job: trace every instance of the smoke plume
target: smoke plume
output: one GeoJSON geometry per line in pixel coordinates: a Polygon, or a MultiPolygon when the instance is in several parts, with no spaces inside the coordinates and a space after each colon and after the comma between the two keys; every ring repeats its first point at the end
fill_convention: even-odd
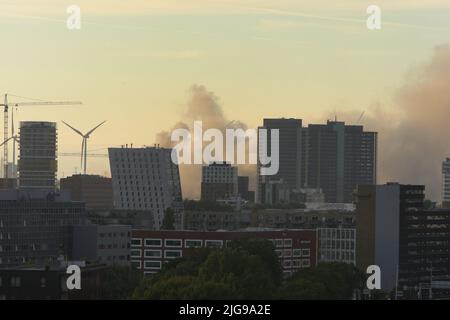
{"type": "MultiPolygon", "coordinates": [[[[202,121],[204,131],[210,128],[220,129],[225,137],[225,129],[230,128],[236,129],[239,128],[246,130],[248,125],[239,121],[231,121],[225,116],[222,108],[219,103],[219,99],[214,93],[207,90],[204,86],[198,85],[193,85],[189,90],[190,95],[185,112],[182,116],[180,121],[173,126],[170,131],[162,131],[156,135],[156,143],[163,147],[173,147],[174,145],[170,137],[173,130],[179,128],[188,129],[192,135],[194,121],[202,121]]],[[[189,165],[179,164],[183,196],[185,198],[200,199],[201,174],[201,165],[189,165]]],[[[250,183],[253,187],[256,168],[254,165],[239,165],[238,168],[239,175],[250,176],[250,183]]]]}
{"type": "MultiPolygon", "coordinates": [[[[407,74],[403,85],[396,90],[393,97],[394,106],[389,107],[382,107],[379,103],[375,103],[367,109],[361,122],[366,129],[378,131],[378,173],[379,183],[395,181],[405,184],[425,184],[427,197],[437,201],[441,200],[441,163],[446,157],[450,157],[450,141],[447,135],[450,127],[450,45],[444,45],[436,47],[430,60],[412,68],[407,74]]],[[[349,122],[355,121],[362,111],[345,113],[342,117],[349,122]]]]}
{"type": "MultiPolygon", "coordinates": [[[[446,157],[450,157],[450,125],[450,45],[443,45],[435,48],[431,58],[420,65],[411,68],[405,77],[404,84],[395,90],[392,99],[394,105],[390,106],[383,105],[379,102],[372,103],[365,111],[364,115],[359,123],[363,124],[366,130],[378,131],[378,183],[396,181],[405,184],[425,184],[427,197],[434,200],[440,200],[441,192],[441,163],[446,157]]],[[[246,125],[240,122],[230,121],[226,118],[215,94],[206,90],[203,86],[194,85],[190,90],[191,96],[187,104],[187,109],[182,118],[172,129],[179,128],[187,128],[192,130],[194,120],[202,120],[204,129],[215,128],[223,130],[228,127],[238,127],[246,129],[246,125]]],[[[201,174],[200,166],[190,165],[180,165],[184,197],[199,198],[201,174]]],[[[339,112],[339,118],[350,124],[354,124],[361,114],[361,110],[346,112],[339,112]]],[[[254,185],[256,171],[254,166],[239,166],[240,175],[249,175],[252,185],[254,185]]],[[[157,140],[162,146],[171,147],[170,132],[166,131],[157,134],[157,140]]],[[[285,115],[285,117],[295,116],[302,118],[301,114],[296,115],[285,115]]],[[[334,118],[329,113],[325,119],[334,118]]]]}

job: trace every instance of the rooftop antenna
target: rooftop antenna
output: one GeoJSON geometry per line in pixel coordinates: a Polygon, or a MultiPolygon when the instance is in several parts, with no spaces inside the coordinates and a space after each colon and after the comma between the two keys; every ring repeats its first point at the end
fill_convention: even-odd
{"type": "Polygon", "coordinates": [[[90,130],[85,134],[81,133],[80,131],[63,121],[62,122],[82,137],[81,156],[81,168],[84,169],[84,173],[86,176],[87,170],[87,142],[90,137],[91,134],[99,127],[107,121],[105,120],[90,130]]]}

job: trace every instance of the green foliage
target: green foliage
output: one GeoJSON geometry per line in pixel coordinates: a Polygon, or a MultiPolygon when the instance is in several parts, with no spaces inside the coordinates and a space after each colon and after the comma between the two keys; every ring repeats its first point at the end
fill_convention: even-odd
{"type": "Polygon", "coordinates": [[[212,250],[208,249],[192,250],[188,256],[169,264],[158,274],[144,280],[134,293],[134,298],[145,299],[265,299],[272,298],[281,278],[281,271],[273,262],[277,259],[269,241],[254,240],[250,241],[233,243],[230,248],[212,250]]]}
{"type": "Polygon", "coordinates": [[[290,278],[286,280],[285,284],[281,287],[279,294],[281,299],[337,299],[341,300],[346,299],[351,299],[354,289],[361,288],[364,282],[364,276],[357,268],[352,265],[344,263],[321,263],[316,268],[302,269],[290,278]]]}
{"type": "Polygon", "coordinates": [[[175,217],[174,212],[171,208],[167,208],[165,211],[165,212],[161,227],[161,230],[175,230],[175,225],[174,227],[175,221],[175,217]]]}
{"type": "Polygon", "coordinates": [[[187,211],[201,211],[230,212],[234,211],[234,208],[226,204],[214,201],[201,201],[189,200],[185,200],[184,203],[184,209],[187,211]]]}
{"type": "Polygon", "coordinates": [[[101,299],[118,299],[122,300],[131,298],[136,287],[140,284],[143,279],[142,273],[138,270],[129,267],[119,266],[114,266],[108,268],[101,273],[100,278],[100,287],[99,287],[101,299]]]}
{"type": "Polygon", "coordinates": [[[314,268],[303,269],[289,278],[283,280],[281,268],[272,243],[266,240],[231,241],[229,247],[221,249],[191,249],[183,258],[175,260],[165,265],[161,272],[143,280],[135,291],[133,297],[137,299],[296,299],[351,299],[354,289],[362,288],[365,277],[352,265],[341,263],[323,263],[314,268]]]}

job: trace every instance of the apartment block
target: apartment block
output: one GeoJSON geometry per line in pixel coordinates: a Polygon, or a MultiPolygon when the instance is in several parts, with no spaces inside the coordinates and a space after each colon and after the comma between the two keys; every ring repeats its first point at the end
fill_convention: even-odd
{"type": "Polygon", "coordinates": [[[151,228],[159,229],[162,223],[166,209],[170,208],[175,211],[176,215],[181,220],[177,220],[177,225],[179,229],[182,225],[182,218],[183,206],[179,172],[178,165],[172,162],[171,155],[172,149],[155,147],[136,148],[128,147],[120,148],[108,148],[113,187],[114,207],[119,210],[136,210],[148,212],[151,217],[154,225],[151,228]]]}
{"type": "Polygon", "coordinates": [[[274,245],[276,254],[279,258],[280,264],[285,275],[288,275],[303,268],[307,268],[316,266],[316,239],[317,235],[315,230],[283,230],[251,229],[236,231],[201,232],[195,231],[163,231],[141,230],[137,229],[132,231],[131,250],[131,257],[132,265],[141,270],[145,274],[152,274],[157,272],[162,269],[163,264],[173,259],[180,258],[188,254],[188,249],[193,248],[221,248],[226,247],[232,240],[257,239],[266,239],[271,241],[274,245]]]}

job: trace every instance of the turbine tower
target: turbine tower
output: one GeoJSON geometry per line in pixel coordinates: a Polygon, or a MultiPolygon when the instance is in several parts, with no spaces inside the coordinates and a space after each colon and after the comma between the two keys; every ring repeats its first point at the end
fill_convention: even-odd
{"type": "Polygon", "coordinates": [[[86,176],[87,170],[87,142],[91,134],[99,127],[107,121],[105,120],[96,126],[85,134],[82,133],[82,132],[63,121],[62,122],[82,137],[81,156],[81,168],[84,169],[84,173],[86,176]]]}

